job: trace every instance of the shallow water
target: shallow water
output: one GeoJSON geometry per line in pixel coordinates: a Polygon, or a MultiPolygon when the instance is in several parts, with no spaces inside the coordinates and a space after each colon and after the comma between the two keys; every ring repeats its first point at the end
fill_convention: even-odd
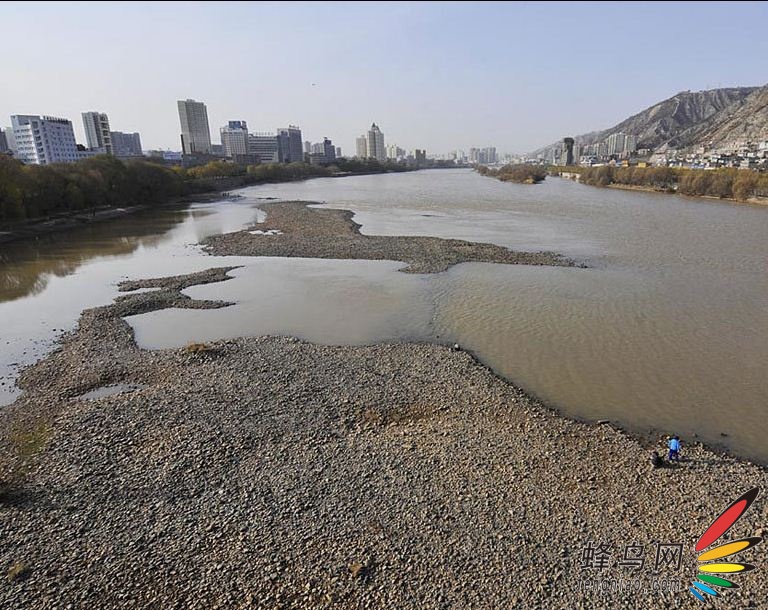
{"type": "Polygon", "coordinates": [[[167,309],[125,318],[134,328],[136,340],[143,347],[152,349],[184,346],[189,343],[254,335],[288,335],[319,343],[332,344],[368,344],[382,341],[413,340],[430,340],[434,307],[430,296],[429,281],[424,275],[397,273],[404,263],[381,261],[264,258],[255,258],[245,266],[229,273],[234,279],[222,283],[194,286],[182,291],[193,298],[225,300],[236,304],[225,309],[167,309]]]}
{"type": "MultiPolygon", "coordinates": [[[[33,305],[42,313],[59,306],[83,284],[70,279],[84,273],[95,286],[65,309],[57,325],[71,325],[82,307],[110,301],[119,276],[146,277],[186,272],[224,264],[247,264],[229,282],[193,287],[184,292],[194,297],[233,300],[238,305],[223,310],[167,310],[129,318],[141,345],[154,348],[242,335],[289,334],[328,344],[410,339],[459,342],[500,373],[571,415],[614,420],[640,432],[653,428],[726,445],[738,453],[768,462],[766,407],[768,403],[768,241],[768,209],[706,200],[588,187],[552,178],[536,186],[502,183],[462,170],[438,170],[405,174],[317,180],[243,189],[249,200],[177,212],[169,227],[148,218],[146,246],[89,259],[64,278],[49,278],[37,295],[14,300],[21,311],[42,295],[50,299],[33,305]],[[203,257],[183,244],[216,230],[233,230],[247,221],[256,197],[314,200],[354,211],[364,233],[444,236],[491,242],[519,249],[558,251],[588,263],[589,270],[466,263],[434,276],[398,273],[399,264],[382,261],[328,261],[304,259],[241,259],[203,257]]],[[[121,239],[115,235],[106,241],[112,248],[121,239]]],[[[34,265],[29,255],[21,264],[34,265]]],[[[16,314],[29,324],[29,316],[16,314]]]]}
{"type": "Polygon", "coordinates": [[[221,259],[204,255],[194,244],[209,234],[239,230],[264,215],[257,210],[255,199],[235,203],[210,203],[179,207],[166,207],[92,225],[74,230],[42,236],[36,239],[0,244],[0,405],[9,403],[20,393],[13,383],[20,368],[37,360],[52,349],[58,336],[74,327],[81,311],[89,307],[109,304],[118,293],[116,284],[121,280],[182,274],[231,263],[231,259],[221,259]]]}

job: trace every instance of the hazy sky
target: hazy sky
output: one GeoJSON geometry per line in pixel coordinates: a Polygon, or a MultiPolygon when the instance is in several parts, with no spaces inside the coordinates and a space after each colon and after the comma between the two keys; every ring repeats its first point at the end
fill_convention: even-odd
{"type": "Polygon", "coordinates": [[[180,148],[176,99],[193,98],[207,103],[213,142],[219,143],[218,128],[230,119],[246,119],[251,131],[270,131],[290,123],[301,125],[305,139],[316,141],[327,135],[347,153],[354,153],[354,139],[374,121],[380,125],[387,141],[408,149],[425,146],[429,153],[493,145],[503,152],[525,152],[563,137],[610,126],[632,114],[682,90],[768,83],[768,3],[474,3],[149,3],[60,3],[3,3],[3,60],[0,72],[0,125],[8,125],[10,114],[48,114],[72,119],[79,141],[85,142],[80,112],[92,109],[108,113],[113,131],[140,131],[144,148],[180,148]]]}

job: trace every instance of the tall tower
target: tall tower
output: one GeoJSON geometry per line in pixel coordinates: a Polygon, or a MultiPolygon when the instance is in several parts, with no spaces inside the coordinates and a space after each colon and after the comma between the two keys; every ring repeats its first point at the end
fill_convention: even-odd
{"type": "Polygon", "coordinates": [[[184,154],[211,154],[212,150],[206,104],[190,99],[177,101],[181,130],[181,140],[184,154]]]}
{"type": "Polygon", "coordinates": [[[356,157],[361,159],[365,159],[369,156],[367,146],[367,139],[365,135],[361,135],[360,137],[356,138],[356,157]]]}
{"type": "Polygon", "coordinates": [[[113,148],[108,117],[105,113],[101,113],[94,111],[89,112],[83,112],[82,116],[88,148],[92,150],[102,150],[107,154],[113,154],[113,148]]]}
{"type": "Polygon", "coordinates": [[[563,141],[564,145],[564,163],[566,166],[570,166],[574,165],[574,157],[573,153],[574,143],[574,139],[570,137],[566,137],[563,141]]]}
{"type": "Polygon", "coordinates": [[[367,155],[381,162],[386,162],[386,153],[384,141],[384,135],[376,124],[373,123],[370,130],[367,133],[367,155]]]}

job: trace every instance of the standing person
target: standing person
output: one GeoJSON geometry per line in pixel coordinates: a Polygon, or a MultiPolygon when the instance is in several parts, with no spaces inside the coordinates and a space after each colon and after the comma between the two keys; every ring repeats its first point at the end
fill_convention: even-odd
{"type": "Polygon", "coordinates": [[[681,445],[679,437],[676,435],[670,439],[668,443],[669,451],[668,459],[670,462],[674,461],[679,463],[679,454],[681,445]]]}

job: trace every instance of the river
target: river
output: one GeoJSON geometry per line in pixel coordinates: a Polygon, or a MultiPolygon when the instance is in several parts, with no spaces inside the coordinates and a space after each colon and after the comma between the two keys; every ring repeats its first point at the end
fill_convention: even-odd
{"type": "Polygon", "coordinates": [[[189,296],[232,300],[238,304],[224,310],[166,310],[129,318],[141,346],[152,349],[239,335],[288,334],[329,344],[400,340],[457,342],[504,376],[570,416],[609,420],[641,433],[654,430],[727,447],[736,453],[768,463],[768,274],[768,208],[649,193],[594,188],[551,177],[538,186],[503,183],[463,170],[435,170],[257,186],[240,190],[243,200],[156,210],[29,242],[10,243],[0,248],[1,400],[12,401],[14,371],[48,351],[59,333],[73,326],[82,308],[111,302],[118,280],[185,273],[213,266],[239,264],[232,281],[187,289],[189,296]],[[555,250],[587,264],[587,269],[463,263],[435,276],[398,273],[399,264],[381,261],[206,257],[194,244],[208,234],[237,230],[256,219],[259,197],[318,201],[353,211],[365,234],[428,235],[490,242],[522,250],[555,250]]]}

